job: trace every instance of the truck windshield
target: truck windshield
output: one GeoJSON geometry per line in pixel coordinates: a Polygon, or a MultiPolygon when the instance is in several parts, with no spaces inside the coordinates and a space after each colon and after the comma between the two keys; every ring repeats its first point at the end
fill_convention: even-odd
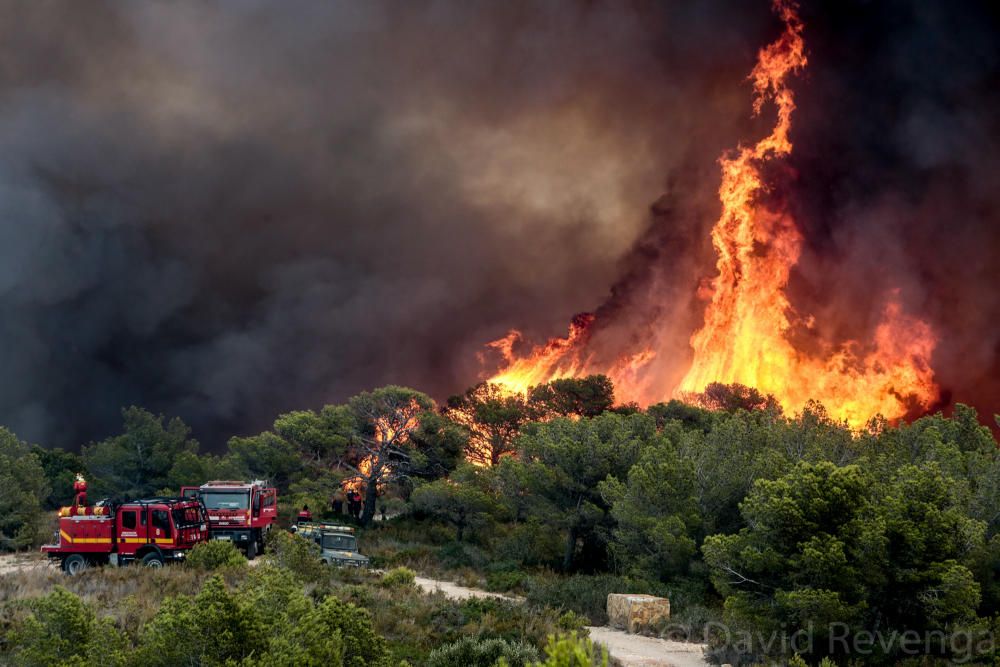
{"type": "Polygon", "coordinates": [[[177,508],[172,510],[172,514],[175,526],[179,529],[202,524],[200,508],[194,507],[181,509],[177,508]]]}
{"type": "Polygon", "coordinates": [[[323,536],[322,541],[322,547],[325,549],[348,551],[354,551],[356,548],[356,542],[354,537],[345,535],[334,535],[328,534],[323,536]]]}
{"type": "Polygon", "coordinates": [[[233,491],[229,492],[215,491],[202,491],[201,498],[207,509],[223,509],[227,510],[232,509],[248,509],[249,505],[249,491],[233,491]]]}

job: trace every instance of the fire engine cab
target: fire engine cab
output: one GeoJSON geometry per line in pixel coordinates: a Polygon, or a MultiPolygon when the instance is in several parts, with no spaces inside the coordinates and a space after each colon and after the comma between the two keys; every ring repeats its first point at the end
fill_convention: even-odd
{"type": "Polygon", "coordinates": [[[203,507],[197,500],[182,498],[154,498],[116,503],[104,500],[92,506],[86,505],[86,481],[79,474],[73,488],[78,492],[74,504],[59,511],[58,542],[40,547],[51,559],[60,561],[63,570],[69,574],[76,574],[89,565],[122,565],[137,561],[148,567],[161,567],[167,562],[183,560],[190,549],[208,539],[207,517],[203,507]]]}
{"type": "Polygon", "coordinates": [[[229,540],[245,552],[248,559],[252,559],[263,550],[265,537],[277,517],[277,489],[267,486],[265,482],[258,480],[252,482],[217,480],[205,483],[199,487],[187,486],[181,488],[182,496],[202,501],[207,511],[210,538],[214,540],[229,540]]]}

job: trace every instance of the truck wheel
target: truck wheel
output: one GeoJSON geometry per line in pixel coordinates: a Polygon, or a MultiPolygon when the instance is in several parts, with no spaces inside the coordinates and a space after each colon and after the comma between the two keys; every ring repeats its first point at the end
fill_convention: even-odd
{"type": "Polygon", "coordinates": [[[142,557],[142,563],[145,567],[156,568],[163,568],[164,562],[160,554],[156,552],[151,552],[142,557]]]}
{"type": "Polygon", "coordinates": [[[257,543],[255,539],[251,535],[251,538],[247,545],[246,552],[246,558],[253,561],[257,554],[257,543]]]}
{"type": "Polygon", "coordinates": [[[81,554],[71,554],[62,561],[62,568],[64,572],[72,576],[76,575],[83,571],[87,566],[87,561],[81,554]]]}

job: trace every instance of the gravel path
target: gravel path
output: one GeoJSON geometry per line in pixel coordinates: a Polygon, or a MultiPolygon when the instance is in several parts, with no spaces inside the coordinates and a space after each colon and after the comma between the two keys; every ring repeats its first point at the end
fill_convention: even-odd
{"type": "MultiPolygon", "coordinates": [[[[704,645],[700,644],[672,641],[632,634],[606,627],[588,627],[591,639],[607,647],[609,654],[618,660],[626,667],[704,667],[709,664],[703,657],[704,645]]],[[[523,598],[507,596],[497,593],[461,586],[451,582],[442,581],[417,576],[414,582],[427,593],[438,591],[453,599],[466,599],[476,597],[500,598],[520,602],[523,598]]]]}
{"type": "Polygon", "coordinates": [[[703,654],[705,646],[701,644],[672,641],[632,634],[606,627],[588,627],[591,639],[607,647],[610,655],[622,662],[627,667],[704,667],[709,664],[705,659],[703,654]]]}
{"type": "Polygon", "coordinates": [[[415,582],[419,588],[428,593],[432,593],[438,591],[444,593],[446,597],[461,600],[472,598],[497,598],[504,599],[515,602],[523,602],[522,598],[461,586],[451,582],[443,581],[417,576],[415,582]]]}

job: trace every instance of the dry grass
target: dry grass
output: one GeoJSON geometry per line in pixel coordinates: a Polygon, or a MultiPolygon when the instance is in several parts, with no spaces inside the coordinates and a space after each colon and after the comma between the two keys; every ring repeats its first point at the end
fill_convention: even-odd
{"type": "MultiPolygon", "coordinates": [[[[93,567],[74,577],[65,576],[56,566],[42,564],[36,567],[27,567],[0,575],[0,610],[8,610],[6,615],[19,613],[20,602],[48,594],[57,586],[61,586],[79,596],[90,605],[100,617],[110,616],[118,626],[134,637],[140,627],[153,617],[163,599],[169,596],[196,593],[210,574],[181,566],[171,566],[160,569],[143,568],[138,566],[120,567],[93,567]]],[[[243,577],[239,570],[222,570],[222,574],[233,586],[243,577]]]]}
{"type": "MultiPolygon", "coordinates": [[[[433,648],[465,636],[522,639],[541,647],[548,635],[562,630],[579,628],[579,622],[552,609],[533,607],[501,600],[452,600],[441,594],[424,594],[415,586],[387,587],[382,584],[382,574],[367,570],[330,568],[318,582],[305,585],[306,593],[318,599],[331,594],[370,610],[376,631],[386,638],[397,660],[406,659],[413,664],[423,664],[433,648]]],[[[159,569],[136,567],[94,567],[75,577],[68,577],[56,568],[35,559],[26,563],[31,566],[0,575],[0,635],[19,617],[27,613],[24,601],[45,595],[60,585],[83,598],[100,617],[109,617],[134,641],[143,627],[155,615],[164,597],[196,593],[211,574],[194,568],[174,565],[159,569]]],[[[230,586],[238,586],[248,571],[244,567],[220,571],[230,586]]],[[[481,586],[481,577],[471,570],[451,570],[466,585],[481,586]]]]}

